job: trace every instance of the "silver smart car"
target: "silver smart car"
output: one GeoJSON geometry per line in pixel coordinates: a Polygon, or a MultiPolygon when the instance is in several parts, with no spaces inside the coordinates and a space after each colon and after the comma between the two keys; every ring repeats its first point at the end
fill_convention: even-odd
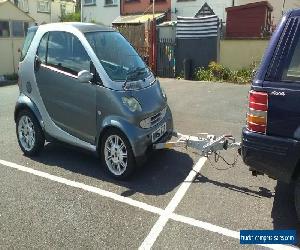
{"type": "Polygon", "coordinates": [[[19,64],[19,82],[20,94],[16,104],[15,111],[16,131],[19,144],[25,155],[31,156],[36,154],[44,147],[45,141],[57,140],[93,151],[99,154],[109,173],[116,178],[121,179],[129,176],[137,165],[143,163],[147,152],[151,149],[154,143],[165,141],[171,137],[173,130],[173,122],[171,112],[168,106],[166,96],[159,82],[127,40],[118,32],[110,28],[93,24],[79,23],[59,23],[57,24],[48,24],[30,28],[24,43],[19,64]]]}

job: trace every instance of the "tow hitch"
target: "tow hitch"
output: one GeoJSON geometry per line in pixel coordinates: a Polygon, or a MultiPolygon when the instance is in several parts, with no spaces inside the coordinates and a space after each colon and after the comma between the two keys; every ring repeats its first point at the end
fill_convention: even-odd
{"type": "Polygon", "coordinates": [[[207,157],[212,154],[220,151],[225,150],[236,148],[239,150],[241,143],[235,141],[235,138],[231,135],[224,135],[217,137],[214,135],[210,135],[206,133],[197,134],[200,136],[195,136],[185,135],[180,133],[174,132],[172,135],[178,139],[175,141],[170,141],[163,143],[158,143],[153,145],[154,149],[170,149],[176,147],[183,146],[186,148],[191,148],[197,150],[201,156],[207,157]]]}

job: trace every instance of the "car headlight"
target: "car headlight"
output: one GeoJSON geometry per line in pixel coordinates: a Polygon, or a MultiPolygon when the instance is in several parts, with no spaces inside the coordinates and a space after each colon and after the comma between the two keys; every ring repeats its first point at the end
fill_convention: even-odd
{"type": "Polygon", "coordinates": [[[131,112],[142,111],[142,108],[139,102],[133,97],[122,97],[122,100],[123,104],[127,106],[131,112]]]}

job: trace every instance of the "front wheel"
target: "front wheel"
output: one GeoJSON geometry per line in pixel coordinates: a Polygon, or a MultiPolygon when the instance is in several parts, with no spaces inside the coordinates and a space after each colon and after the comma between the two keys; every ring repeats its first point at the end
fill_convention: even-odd
{"type": "Polygon", "coordinates": [[[38,121],[34,115],[28,110],[21,110],[17,117],[16,126],[16,131],[19,145],[24,154],[28,156],[33,156],[39,153],[39,152],[44,146],[45,141],[43,132],[41,126],[40,126],[38,121]]]}
{"type": "Polygon", "coordinates": [[[110,175],[117,179],[124,179],[130,176],[135,168],[136,164],[131,145],[125,135],[117,129],[113,128],[109,130],[105,134],[102,139],[101,148],[101,158],[103,163],[108,171],[110,175]]]}

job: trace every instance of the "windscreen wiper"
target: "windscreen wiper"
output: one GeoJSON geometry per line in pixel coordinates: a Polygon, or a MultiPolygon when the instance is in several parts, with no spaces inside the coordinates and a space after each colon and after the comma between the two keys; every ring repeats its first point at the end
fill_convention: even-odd
{"type": "Polygon", "coordinates": [[[131,80],[139,76],[140,75],[145,73],[145,71],[146,67],[138,67],[134,69],[127,72],[126,80],[125,81],[123,87],[125,90],[128,89],[127,86],[128,80],[131,79],[131,80]]]}

